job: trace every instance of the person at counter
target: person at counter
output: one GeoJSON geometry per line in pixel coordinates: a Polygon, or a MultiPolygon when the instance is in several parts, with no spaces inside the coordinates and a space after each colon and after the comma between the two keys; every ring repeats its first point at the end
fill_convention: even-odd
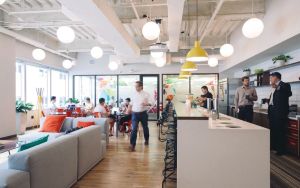
{"type": "MultiPolygon", "coordinates": [[[[206,86],[202,86],[201,89],[203,94],[199,97],[196,98],[196,99],[199,103],[201,107],[208,108],[207,100],[208,98],[212,99],[213,97],[212,92],[211,94],[208,90],[208,87],[206,86]]],[[[212,107],[213,101],[211,101],[211,102],[211,108],[214,108],[212,107]]]]}
{"type": "Polygon", "coordinates": [[[292,95],[290,84],[282,82],[281,79],[281,75],[279,72],[275,72],[270,75],[270,82],[272,87],[272,91],[269,99],[263,99],[263,100],[268,102],[269,103],[268,112],[270,131],[271,141],[271,149],[275,150],[277,155],[284,155],[286,151],[285,145],[286,143],[286,133],[288,121],[289,107],[289,99],[292,95]]]}
{"type": "Polygon", "coordinates": [[[242,76],[242,81],[243,85],[236,90],[234,102],[236,111],[238,114],[238,118],[245,121],[250,122],[254,121],[253,120],[253,109],[254,101],[257,101],[258,98],[257,95],[255,88],[250,87],[249,83],[250,83],[249,77],[245,76],[243,78],[242,76]]]}

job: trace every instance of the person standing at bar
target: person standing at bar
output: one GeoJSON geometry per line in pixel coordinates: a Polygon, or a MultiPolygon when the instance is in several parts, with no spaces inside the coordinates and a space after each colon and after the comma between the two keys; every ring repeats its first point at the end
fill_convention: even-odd
{"type": "Polygon", "coordinates": [[[250,122],[254,121],[253,120],[253,109],[254,101],[257,101],[257,94],[255,88],[250,87],[249,84],[249,77],[245,76],[243,78],[242,76],[242,81],[243,85],[236,90],[234,102],[235,104],[235,108],[238,114],[238,118],[245,121],[250,122]]]}
{"type": "MultiPolygon", "coordinates": [[[[207,86],[203,86],[202,85],[201,90],[203,94],[199,97],[196,98],[196,101],[197,99],[200,105],[201,106],[205,108],[208,108],[208,100],[207,100],[208,98],[213,99],[213,97],[212,93],[208,91],[208,87],[207,86]]],[[[210,107],[213,108],[213,102],[211,99],[210,107]]]]}
{"type": "Polygon", "coordinates": [[[143,90],[143,84],[140,80],[135,83],[135,87],[136,91],[132,98],[131,106],[132,110],[132,129],[130,141],[130,149],[131,151],[135,151],[136,142],[137,136],[137,131],[139,123],[140,121],[143,127],[145,143],[143,144],[148,145],[149,143],[149,136],[148,119],[148,115],[147,111],[151,105],[149,102],[150,96],[148,93],[143,90]]]}
{"type": "Polygon", "coordinates": [[[286,143],[286,133],[288,121],[289,107],[289,99],[292,95],[290,84],[282,82],[281,79],[281,75],[279,72],[275,72],[270,75],[270,82],[273,89],[270,96],[269,102],[268,113],[270,130],[271,138],[271,149],[272,149],[276,150],[276,154],[279,155],[284,155],[286,151],[285,145],[286,143]]]}

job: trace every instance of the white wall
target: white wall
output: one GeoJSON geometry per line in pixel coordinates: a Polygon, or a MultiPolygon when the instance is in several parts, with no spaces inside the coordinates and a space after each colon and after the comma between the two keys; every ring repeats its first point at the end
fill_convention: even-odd
{"type": "Polygon", "coordinates": [[[248,39],[244,37],[241,30],[242,25],[234,32],[232,33],[230,41],[235,48],[235,52],[233,56],[227,59],[225,63],[220,68],[221,72],[230,68],[257,55],[274,46],[300,33],[300,23],[299,14],[300,0],[266,0],[266,13],[263,20],[265,26],[262,35],[257,38],[253,39],[248,39]]]}
{"type": "Polygon", "coordinates": [[[16,134],[16,128],[15,101],[15,55],[16,41],[12,38],[7,36],[0,33],[0,52],[1,50],[0,57],[1,60],[0,65],[0,84],[1,88],[0,97],[1,102],[0,109],[0,117],[1,121],[0,128],[0,138],[16,134]]]}

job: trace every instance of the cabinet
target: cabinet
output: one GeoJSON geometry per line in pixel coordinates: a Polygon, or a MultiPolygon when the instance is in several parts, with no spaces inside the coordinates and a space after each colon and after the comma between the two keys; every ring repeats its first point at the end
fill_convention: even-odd
{"type": "Polygon", "coordinates": [[[288,152],[289,152],[299,157],[300,157],[299,148],[299,134],[300,136],[299,127],[299,121],[295,120],[289,119],[288,125],[287,136],[287,148],[288,152]]]}

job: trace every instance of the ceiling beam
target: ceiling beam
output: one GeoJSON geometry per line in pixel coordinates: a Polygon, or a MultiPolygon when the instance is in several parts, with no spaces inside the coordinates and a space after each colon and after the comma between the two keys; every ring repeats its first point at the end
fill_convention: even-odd
{"type": "Polygon", "coordinates": [[[95,31],[95,33],[104,39],[114,47],[118,53],[131,56],[138,56],[140,53],[140,49],[131,37],[122,24],[115,12],[110,6],[107,1],[99,0],[77,0],[75,4],[73,0],[57,0],[71,12],[78,17],[80,17],[83,22],[88,26],[95,31]]]}
{"type": "Polygon", "coordinates": [[[185,0],[167,0],[168,8],[168,24],[169,44],[169,48],[170,52],[174,52],[178,51],[179,41],[180,34],[181,30],[181,25],[183,13],[184,5],[185,0]]]}
{"type": "Polygon", "coordinates": [[[220,10],[224,2],[224,0],[219,0],[219,1],[215,9],[215,10],[212,15],[211,18],[206,26],[206,27],[202,34],[201,33],[200,42],[204,39],[204,38],[211,26],[214,21],[216,16],[220,10]]]}

